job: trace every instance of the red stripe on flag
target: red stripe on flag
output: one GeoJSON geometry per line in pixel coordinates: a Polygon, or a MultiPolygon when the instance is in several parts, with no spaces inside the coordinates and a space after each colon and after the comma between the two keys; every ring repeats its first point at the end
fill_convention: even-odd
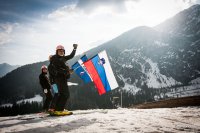
{"type": "Polygon", "coordinates": [[[95,85],[98,90],[99,94],[101,95],[107,92],[105,90],[102,82],[96,69],[95,68],[95,67],[92,62],[91,60],[86,61],[88,62],[84,62],[84,64],[93,81],[95,85]]]}

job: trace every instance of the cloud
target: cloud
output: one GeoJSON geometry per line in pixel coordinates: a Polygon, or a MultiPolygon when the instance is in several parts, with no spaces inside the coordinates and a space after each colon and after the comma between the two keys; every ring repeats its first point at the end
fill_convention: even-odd
{"type": "Polygon", "coordinates": [[[128,0],[86,0],[82,1],[84,0],[79,0],[76,6],[76,8],[80,9],[87,13],[90,13],[94,11],[98,8],[104,6],[102,7],[107,7],[111,8],[115,11],[119,13],[122,12],[126,12],[125,2],[128,0]]]}
{"type": "MultiPolygon", "coordinates": [[[[65,46],[67,54],[71,52],[73,43],[78,43],[79,45],[77,52],[78,55],[90,49],[116,37],[126,31],[138,26],[154,26],[171,17],[180,11],[187,8],[189,4],[185,1],[181,0],[78,0],[68,0],[68,4],[63,4],[55,9],[54,7],[47,10],[50,11],[46,14],[46,10],[39,9],[39,11],[35,12],[36,16],[32,16],[30,12],[19,19],[24,19],[23,17],[34,20],[17,23],[0,23],[0,63],[3,61],[12,64],[25,64],[43,60],[47,60],[49,55],[55,53],[55,49],[58,44],[61,44],[65,46]],[[43,17],[37,17],[43,15],[43,17]]],[[[16,12],[5,10],[4,14],[8,13],[8,16],[13,16],[20,17],[18,12],[16,12]]],[[[42,5],[47,5],[49,1],[51,1],[53,6],[53,0],[39,2],[43,2],[40,8],[42,8],[42,5]]],[[[38,7],[33,7],[29,9],[34,12],[38,7]]],[[[0,15],[2,13],[0,8],[0,15]]]]}
{"type": "Polygon", "coordinates": [[[195,3],[196,4],[200,4],[200,0],[196,0],[195,3]]]}
{"type": "Polygon", "coordinates": [[[126,3],[129,2],[138,2],[142,0],[79,0],[76,6],[76,8],[82,10],[86,13],[89,14],[97,10],[99,9],[97,8],[102,8],[102,7],[111,9],[113,11],[116,13],[125,13],[127,12],[126,3]]]}
{"type": "Polygon", "coordinates": [[[49,11],[55,10],[57,8],[64,5],[67,5],[71,0],[33,0],[0,0],[0,21],[1,23],[8,22],[21,22],[32,21],[34,17],[35,18],[39,18],[49,13],[49,11]]]}
{"type": "Polygon", "coordinates": [[[48,14],[47,18],[53,19],[56,18],[60,18],[65,16],[65,17],[69,16],[73,16],[74,14],[78,14],[79,13],[77,9],[76,8],[76,4],[69,4],[71,5],[67,5],[60,8],[54,11],[49,14],[48,14]]]}
{"type": "Polygon", "coordinates": [[[199,3],[196,1],[200,1],[200,0],[182,0],[183,2],[188,4],[191,5],[199,3]]]}
{"type": "Polygon", "coordinates": [[[2,45],[10,43],[12,39],[11,34],[13,30],[14,25],[15,25],[17,24],[12,24],[7,23],[3,24],[0,24],[0,45],[2,45]]]}
{"type": "Polygon", "coordinates": [[[61,16],[65,13],[62,12],[68,13],[67,12],[72,14],[69,15],[73,15],[73,13],[84,13],[88,15],[93,14],[99,10],[100,9],[104,10],[104,12],[109,13],[115,13],[119,14],[126,13],[127,11],[126,3],[129,2],[138,2],[141,0],[79,0],[74,2],[73,2],[64,6],[65,7],[60,8],[53,13],[55,14],[50,14],[49,17],[56,16],[61,16]]]}

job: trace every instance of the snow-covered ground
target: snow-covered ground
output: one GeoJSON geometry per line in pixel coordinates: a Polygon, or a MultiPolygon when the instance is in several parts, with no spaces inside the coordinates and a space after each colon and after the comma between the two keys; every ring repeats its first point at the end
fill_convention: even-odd
{"type": "Polygon", "coordinates": [[[7,132],[30,133],[39,133],[37,132],[46,133],[54,133],[52,132],[61,133],[67,132],[80,133],[97,133],[95,132],[102,133],[108,133],[119,132],[117,133],[126,132],[200,132],[200,107],[186,107],[182,108],[174,108],[152,109],[128,109],[124,108],[109,110],[103,110],[99,109],[95,110],[80,110],[74,111],[74,115],[61,117],[51,117],[37,118],[38,114],[25,115],[21,116],[9,117],[0,117],[0,132],[3,133],[7,132]],[[24,119],[27,117],[35,117],[35,119],[24,119]]]}

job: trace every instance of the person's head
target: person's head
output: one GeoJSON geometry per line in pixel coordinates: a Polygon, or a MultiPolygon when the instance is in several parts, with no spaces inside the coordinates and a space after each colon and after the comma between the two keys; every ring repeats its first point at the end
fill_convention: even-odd
{"type": "Polygon", "coordinates": [[[41,68],[42,73],[47,73],[48,71],[46,64],[45,66],[44,64],[41,68]]]}
{"type": "Polygon", "coordinates": [[[56,55],[63,56],[65,55],[65,50],[63,46],[62,45],[58,45],[56,48],[56,55]]]}

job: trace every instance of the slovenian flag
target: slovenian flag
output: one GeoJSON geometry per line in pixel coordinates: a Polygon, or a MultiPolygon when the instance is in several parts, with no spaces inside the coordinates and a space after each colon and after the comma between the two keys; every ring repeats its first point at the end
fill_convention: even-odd
{"type": "Polygon", "coordinates": [[[99,95],[101,95],[118,87],[118,84],[116,80],[111,67],[107,56],[106,51],[103,51],[101,52],[92,58],[87,61],[83,63],[86,69],[93,81],[99,93],[99,95]]]}
{"type": "Polygon", "coordinates": [[[73,66],[72,64],[72,68],[79,77],[86,83],[88,83],[92,81],[89,74],[87,72],[84,67],[84,64],[82,64],[88,60],[88,59],[86,55],[82,56],[73,66]]]}

